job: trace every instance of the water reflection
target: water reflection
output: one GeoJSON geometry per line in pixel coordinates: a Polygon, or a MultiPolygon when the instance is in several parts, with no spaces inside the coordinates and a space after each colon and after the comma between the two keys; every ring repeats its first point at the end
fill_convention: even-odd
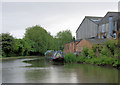
{"type": "Polygon", "coordinates": [[[25,60],[21,59],[16,59],[18,60],[4,61],[3,62],[3,82],[8,83],[117,83],[118,81],[118,70],[113,68],[109,68],[96,66],[83,64],[75,64],[61,65],[57,65],[47,64],[39,59],[37,60],[31,60],[23,62],[21,62],[25,60]]]}
{"type": "Polygon", "coordinates": [[[106,83],[104,82],[114,83],[118,82],[118,70],[117,70],[113,68],[112,69],[110,68],[96,66],[83,64],[75,64],[73,65],[69,66],[71,65],[65,66],[72,69],[76,69],[75,70],[77,74],[77,79],[82,83],[86,82],[89,83],[94,83],[92,82],[97,83],[106,83]]]}

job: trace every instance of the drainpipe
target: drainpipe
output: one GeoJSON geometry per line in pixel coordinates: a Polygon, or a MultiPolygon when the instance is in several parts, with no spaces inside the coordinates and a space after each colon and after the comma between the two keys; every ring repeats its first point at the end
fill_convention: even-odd
{"type": "Polygon", "coordinates": [[[111,15],[109,18],[109,34],[107,35],[111,36],[109,35],[113,36],[113,31],[112,33],[113,29],[113,17],[111,15]]]}

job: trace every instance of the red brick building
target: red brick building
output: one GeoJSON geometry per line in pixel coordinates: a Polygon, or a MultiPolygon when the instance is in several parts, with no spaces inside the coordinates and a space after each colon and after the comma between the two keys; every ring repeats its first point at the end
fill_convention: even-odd
{"type": "Polygon", "coordinates": [[[102,39],[93,38],[89,39],[83,39],[71,42],[70,42],[66,44],[65,45],[65,49],[64,47],[65,54],[69,53],[73,53],[78,52],[76,53],[81,53],[81,52],[84,47],[93,48],[91,47],[95,44],[104,44],[107,39],[102,39]]]}
{"type": "Polygon", "coordinates": [[[74,53],[76,48],[75,47],[75,43],[78,43],[75,41],[71,41],[73,42],[68,42],[70,43],[65,44],[65,49],[64,47],[65,54],[70,53],[74,53]]]}
{"type": "Polygon", "coordinates": [[[82,39],[77,45],[76,43],[76,52],[81,52],[84,47],[86,47],[91,48],[92,46],[92,44],[88,41],[86,39],[82,39]]]}

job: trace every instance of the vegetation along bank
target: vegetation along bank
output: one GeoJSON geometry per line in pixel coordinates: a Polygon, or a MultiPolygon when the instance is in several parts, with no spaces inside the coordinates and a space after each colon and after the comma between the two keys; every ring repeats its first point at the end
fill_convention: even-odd
{"type": "Polygon", "coordinates": [[[109,40],[107,41],[106,41],[104,45],[93,45],[93,47],[91,48],[83,48],[82,52],[77,56],[76,57],[73,53],[69,53],[64,56],[65,63],[84,63],[97,65],[102,66],[112,66],[116,68],[120,69],[120,51],[119,53],[120,49],[120,41],[116,40],[109,40]]]}
{"type": "Polygon", "coordinates": [[[0,57],[3,58],[9,57],[13,58],[11,57],[27,56],[44,56],[44,53],[48,50],[63,50],[64,48],[64,44],[73,40],[74,38],[72,37],[72,33],[68,30],[58,32],[56,36],[53,36],[42,27],[37,25],[36,26],[30,27],[27,28],[23,38],[22,39],[18,39],[14,37],[9,33],[4,33],[0,34],[0,57]]]}

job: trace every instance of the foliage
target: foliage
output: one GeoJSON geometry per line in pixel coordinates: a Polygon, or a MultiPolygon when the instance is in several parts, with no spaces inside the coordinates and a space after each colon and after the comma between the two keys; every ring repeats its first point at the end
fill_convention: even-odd
{"type": "Polygon", "coordinates": [[[15,40],[14,40],[13,36],[12,36],[8,33],[3,33],[0,35],[2,38],[2,56],[7,56],[8,57],[13,55],[13,52],[15,40]]]}
{"type": "MultiPolygon", "coordinates": [[[[61,50],[59,49],[63,50],[64,46],[64,44],[72,40],[72,35],[70,31],[71,30],[62,31],[58,33],[56,37],[50,36],[52,35],[43,28],[43,27],[36,25],[37,26],[29,27],[27,28],[23,39],[16,39],[11,35],[8,33],[4,33],[0,34],[0,55],[1,53],[3,57],[14,56],[18,56],[33,55],[42,55],[48,50],[61,50]],[[1,39],[2,37],[2,41],[1,39]]],[[[75,39],[74,37],[73,39],[75,39]]]]}
{"type": "Polygon", "coordinates": [[[120,48],[116,48],[115,50],[114,48],[114,57],[119,58],[120,56],[120,48]]]}
{"type": "Polygon", "coordinates": [[[96,45],[98,44],[95,44],[92,46],[92,49],[95,53],[98,46],[96,45]]]}
{"type": "Polygon", "coordinates": [[[74,36],[72,39],[72,34],[70,30],[64,30],[66,31],[62,31],[58,32],[56,37],[58,38],[58,43],[60,51],[61,50],[65,49],[64,48],[65,43],[67,43],[73,40],[74,40],[74,36]]]}
{"type": "Polygon", "coordinates": [[[110,40],[106,42],[105,45],[93,45],[92,49],[88,48],[84,48],[82,51],[81,55],[78,56],[77,61],[81,63],[85,62],[86,63],[100,65],[111,65],[115,67],[120,67],[120,58],[119,60],[120,54],[119,52],[120,48],[119,49],[118,44],[116,40],[110,40]],[[98,49],[99,53],[99,55],[97,56],[95,56],[96,51],[97,53],[96,49],[98,49]]]}
{"type": "Polygon", "coordinates": [[[28,55],[29,51],[30,53],[31,45],[29,45],[29,44],[26,40],[22,39],[15,39],[14,52],[16,55],[17,56],[18,56],[28,55]]]}
{"type": "Polygon", "coordinates": [[[106,56],[109,57],[111,56],[111,53],[109,49],[107,48],[106,48],[102,50],[101,53],[101,54],[106,56]]]}
{"type": "Polygon", "coordinates": [[[0,59],[2,56],[2,37],[0,33],[0,59]]]}
{"type": "Polygon", "coordinates": [[[83,57],[88,57],[88,50],[90,49],[86,48],[83,48],[82,52],[81,53],[83,57]]]}
{"type": "Polygon", "coordinates": [[[77,62],[80,63],[86,62],[85,61],[86,58],[84,56],[80,55],[77,57],[77,62]]]}
{"type": "Polygon", "coordinates": [[[55,48],[53,47],[58,46],[54,44],[55,42],[54,43],[55,38],[54,40],[53,36],[49,35],[51,34],[49,33],[43,28],[37,25],[36,26],[30,27],[26,29],[25,37],[24,38],[32,42],[33,42],[33,44],[32,48],[33,48],[31,52],[33,52],[37,54],[40,54],[38,53],[43,54],[45,53],[43,52],[47,52],[45,51],[53,49],[55,50],[55,48]]]}
{"type": "Polygon", "coordinates": [[[88,58],[92,58],[96,57],[94,51],[92,49],[88,49],[88,58]]]}
{"type": "Polygon", "coordinates": [[[114,50],[116,49],[117,45],[117,44],[116,40],[108,40],[107,42],[106,40],[105,47],[108,48],[110,50],[112,55],[114,55],[114,50]]]}
{"type": "Polygon", "coordinates": [[[96,46],[98,47],[99,54],[100,52],[101,54],[101,52],[103,48],[103,46],[101,45],[96,46]]]}
{"type": "Polygon", "coordinates": [[[77,61],[76,57],[73,53],[69,53],[64,56],[64,61],[67,63],[72,63],[77,61]]]}

